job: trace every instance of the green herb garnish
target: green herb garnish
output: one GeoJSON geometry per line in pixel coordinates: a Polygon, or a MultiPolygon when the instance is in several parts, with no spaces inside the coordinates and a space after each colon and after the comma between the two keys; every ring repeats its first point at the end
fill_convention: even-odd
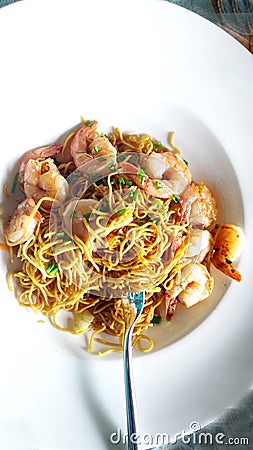
{"type": "Polygon", "coordinates": [[[159,218],[155,218],[150,221],[156,225],[158,225],[160,223],[161,219],[159,218]]]}
{"type": "Polygon", "coordinates": [[[119,184],[121,185],[125,185],[126,183],[123,177],[119,177],[119,184]]]}
{"type": "Polygon", "coordinates": [[[164,210],[165,209],[163,203],[160,199],[156,199],[152,202],[152,206],[156,207],[161,208],[164,210]]]}
{"type": "Polygon", "coordinates": [[[97,155],[99,152],[100,151],[98,146],[94,146],[93,150],[94,150],[97,155]]]}
{"type": "Polygon", "coordinates": [[[139,192],[137,188],[134,192],[132,191],[129,192],[129,196],[132,200],[136,200],[139,194],[139,192]]]}
{"type": "Polygon", "coordinates": [[[151,323],[156,324],[160,324],[161,320],[161,317],[159,316],[154,316],[151,321],[151,323]]]}
{"type": "Polygon", "coordinates": [[[85,125],[89,127],[93,127],[94,126],[94,122],[90,121],[91,120],[86,120],[85,123],[85,125]]]}
{"type": "Polygon", "coordinates": [[[115,164],[112,162],[107,164],[108,169],[112,171],[113,170],[115,169],[115,164]]]}
{"type": "Polygon", "coordinates": [[[132,183],[133,184],[131,180],[126,180],[125,184],[130,187],[131,185],[132,187],[132,183]]]}
{"type": "Polygon", "coordinates": [[[76,215],[77,214],[76,211],[72,211],[70,215],[70,219],[73,219],[76,215]]]}
{"type": "Polygon", "coordinates": [[[232,264],[232,261],[227,258],[225,258],[227,264],[230,264],[228,265],[232,264]]]}
{"type": "Polygon", "coordinates": [[[99,157],[98,156],[97,161],[102,162],[103,162],[107,159],[103,157],[99,157]]]}
{"type": "Polygon", "coordinates": [[[188,168],[189,162],[187,160],[183,159],[183,160],[185,163],[188,168]]]}
{"type": "Polygon", "coordinates": [[[18,180],[19,172],[17,172],[14,177],[13,184],[12,183],[11,193],[14,193],[16,189],[18,180]]]}
{"type": "Polygon", "coordinates": [[[59,269],[57,265],[51,260],[49,264],[46,268],[47,269],[45,269],[47,273],[51,275],[55,275],[57,273],[59,269]]]}
{"type": "Polygon", "coordinates": [[[158,148],[160,148],[164,145],[160,142],[162,141],[158,141],[155,143],[155,147],[158,148]]]}
{"type": "Polygon", "coordinates": [[[180,203],[181,201],[181,200],[180,196],[176,194],[172,194],[171,199],[173,201],[176,203],[180,203]]]}
{"type": "Polygon", "coordinates": [[[155,185],[156,189],[160,190],[164,188],[163,187],[160,182],[156,180],[155,183],[155,185]]]}
{"type": "Polygon", "coordinates": [[[127,207],[125,207],[121,205],[119,205],[119,206],[115,208],[114,213],[117,216],[119,216],[124,215],[127,211],[127,207]]]}

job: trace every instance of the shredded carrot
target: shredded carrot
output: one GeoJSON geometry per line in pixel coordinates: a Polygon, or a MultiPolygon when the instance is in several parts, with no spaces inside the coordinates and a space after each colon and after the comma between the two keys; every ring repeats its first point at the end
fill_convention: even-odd
{"type": "Polygon", "coordinates": [[[4,243],[0,243],[0,250],[9,251],[9,247],[5,244],[4,243]]]}

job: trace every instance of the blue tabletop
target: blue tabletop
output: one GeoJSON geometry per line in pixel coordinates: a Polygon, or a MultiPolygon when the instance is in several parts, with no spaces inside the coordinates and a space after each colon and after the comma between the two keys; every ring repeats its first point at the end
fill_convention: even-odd
{"type": "MultiPolygon", "coordinates": [[[[253,392],[249,392],[235,408],[229,410],[221,417],[216,421],[203,428],[198,423],[192,424],[192,435],[182,436],[174,443],[156,448],[156,450],[180,450],[195,449],[199,450],[204,449],[208,450],[212,449],[216,450],[225,448],[229,450],[234,448],[241,449],[253,449],[253,392]]],[[[184,7],[206,18],[221,27],[236,39],[253,54],[253,0],[166,0],[184,7]]],[[[0,0],[0,7],[4,7],[21,0],[0,0]]]]}

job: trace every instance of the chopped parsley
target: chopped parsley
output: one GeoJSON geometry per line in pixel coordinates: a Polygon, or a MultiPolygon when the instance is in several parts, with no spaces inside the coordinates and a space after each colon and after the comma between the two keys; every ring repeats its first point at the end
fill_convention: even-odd
{"type": "Polygon", "coordinates": [[[226,261],[226,263],[230,265],[231,263],[232,265],[232,261],[227,258],[225,259],[226,261]]]}
{"type": "Polygon", "coordinates": [[[100,150],[98,146],[94,146],[94,148],[93,149],[96,154],[98,154],[100,150]]]}

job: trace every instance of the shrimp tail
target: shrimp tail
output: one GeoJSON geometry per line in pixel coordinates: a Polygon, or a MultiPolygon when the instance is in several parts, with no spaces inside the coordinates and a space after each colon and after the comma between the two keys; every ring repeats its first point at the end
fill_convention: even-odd
{"type": "Polygon", "coordinates": [[[233,279],[238,282],[242,281],[242,276],[238,269],[232,265],[232,263],[225,258],[221,257],[221,256],[219,251],[215,251],[213,256],[211,260],[213,265],[227,276],[233,279]]]}
{"type": "Polygon", "coordinates": [[[167,321],[170,321],[175,313],[178,302],[177,298],[171,296],[169,293],[165,293],[164,299],[165,303],[165,316],[167,321]]]}
{"type": "Polygon", "coordinates": [[[241,228],[232,224],[216,224],[212,232],[214,239],[214,250],[211,259],[212,264],[219,270],[229,277],[239,282],[243,279],[239,271],[234,267],[232,263],[239,257],[242,252],[245,242],[245,237],[243,232],[241,228]]]}

